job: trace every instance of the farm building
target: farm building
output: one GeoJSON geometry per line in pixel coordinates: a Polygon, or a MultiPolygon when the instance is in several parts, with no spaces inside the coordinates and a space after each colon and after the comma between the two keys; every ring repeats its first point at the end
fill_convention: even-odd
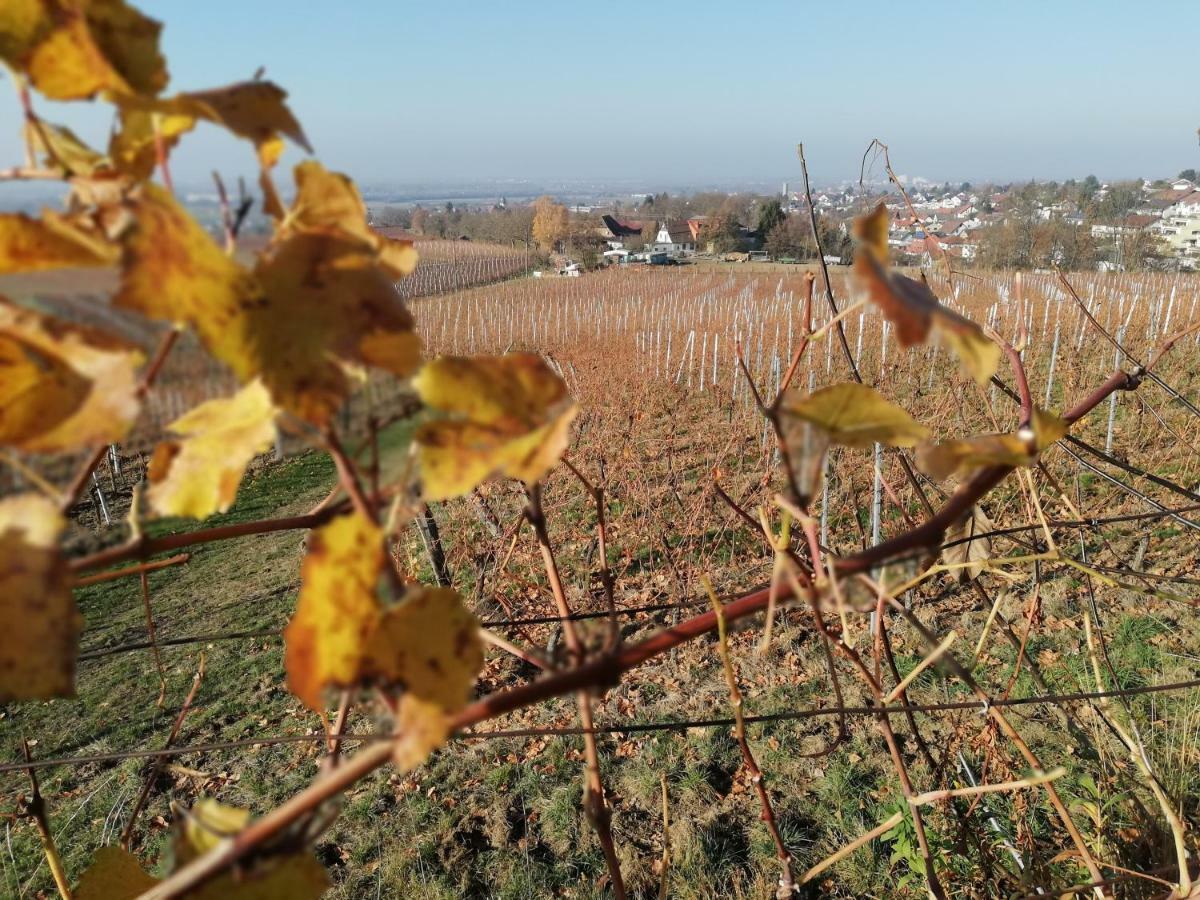
{"type": "Polygon", "coordinates": [[[693,253],[696,249],[696,238],[688,222],[684,221],[660,223],[656,237],[649,247],[650,251],[666,253],[675,256],[693,253]]]}

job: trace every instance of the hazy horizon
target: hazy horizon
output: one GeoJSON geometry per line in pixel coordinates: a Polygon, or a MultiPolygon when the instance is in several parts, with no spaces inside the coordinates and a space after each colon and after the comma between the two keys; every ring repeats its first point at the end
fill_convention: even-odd
{"type": "MultiPolygon", "coordinates": [[[[258,66],[290,93],[290,102],[321,159],[367,184],[428,185],[510,180],[627,183],[644,186],[800,182],[795,144],[803,140],[814,184],[857,178],[862,154],[874,136],[889,143],[896,171],[941,182],[1055,180],[1094,174],[1103,179],[1168,176],[1200,164],[1196,130],[1200,108],[1184,57],[1144,49],[1155,45],[1154,29],[1181,28],[1195,8],[1181,1],[1141,4],[1134,29],[1124,6],[1103,2],[1067,9],[1023,1],[986,9],[946,3],[923,4],[919,16],[895,17],[883,3],[861,3],[851,18],[833,9],[778,3],[761,4],[751,11],[702,2],[680,13],[616,4],[604,12],[522,3],[484,7],[450,21],[434,6],[405,9],[377,0],[362,0],[323,18],[305,16],[281,0],[184,4],[145,0],[146,13],[167,20],[162,47],[172,66],[169,93],[250,78],[258,66]]],[[[214,167],[228,176],[255,173],[252,148],[202,124],[171,157],[179,184],[205,183],[214,167]]],[[[109,123],[99,105],[38,102],[39,112],[103,146],[109,123]]],[[[19,109],[10,89],[1,92],[0,165],[20,163],[19,109]]],[[[299,148],[289,148],[285,166],[304,157],[299,148]]]]}

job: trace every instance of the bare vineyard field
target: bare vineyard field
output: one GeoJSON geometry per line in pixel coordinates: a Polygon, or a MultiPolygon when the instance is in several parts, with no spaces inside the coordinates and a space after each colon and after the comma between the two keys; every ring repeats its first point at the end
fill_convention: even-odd
{"type": "MultiPolygon", "coordinates": [[[[1105,724],[1100,710],[1135,728],[1195,852],[1200,813],[1200,688],[1147,691],[1200,678],[1200,636],[1194,624],[1200,554],[1200,346],[1189,334],[1136,393],[1117,393],[1080,422],[1025,480],[1012,476],[982,504],[995,531],[990,556],[1015,560],[1045,550],[1043,519],[1064,554],[1091,567],[1019,559],[968,584],[944,573],[907,592],[903,602],[939,637],[956,634],[955,654],[997,703],[1014,703],[1012,721],[1047,767],[1064,767],[1056,782],[1088,846],[1128,897],[1162,896],[1153,874],[1174,864],[1171,835],[1126,749],[1105,724]],[[1092,670],[1083,618],[1095,612],[1109,667],[1092,670]],[[1039,698],[1095,692],[1131,689],[1130,697],[1040,703],[1039,698]]],[[[711,266],[695,270],[610,271],[575,279],[521,279],[460,290],[452,277],[409,303],[430,352],[463,354],[535,349],[558,369],[582,408],[567,459],[606,491],[607,552],[623,638],[643,637],[707,607],[702,578],[728,599],[769,582],[774,557],[757,529],[720,497],[724,492],[754,520],[782,487],[781,459],[736,359],[738,347],[761,396],[772,398],[802,337],[803,271],[756,273],[711,266]]],[[[149,577],[166,680],[165,705],[146,643],[141,591],[127,579],[78,591],[85,620],[79,699],[12,709],[2,725],[9,759],[21,734],[37,739],[37,757],[97,757],[43,772],[43,784],[72,870],[121,829],[148,762],[103,755],[161,747],[203,652],[207,672],[178,744],[197,747],[163,771],[134,845],[151,857],[166,841],[167,804],[203,794],[258,810],[279,802],[313,777],[323,753],[322,726],[284,688],[280,636],[299,586],[298,534],[200,548],[185,565],[149,577]],[[207,746],[258,739],[250,751],[207,746]]],[[[604,897],[604,859],[580,808],[581,745],[569,697],[509,715],[439,752],[427,767],[405,776],[376,773],[352,790],[317,853],[335,875],[334,897],[604,897]]],[[[779,867],[728,721],[729,703],[714,642],[681,646],[635,670],[597,703],[597,726],[623,872],[635,896],[658,896],[664,846],[663,789],[668,797],[669,897],[771,897],[779,867]]],[[[754,746],[798,874],[906,808],[867,696],[839,657],[840,704],[808,609],[784,608],[765,642],[761,619],[731,635],[754,746]],[[831,707],[860,709],[840,720],[831,707]]],[[[1071,405],[1118,367],[1134,370],[1169,336],[1197,321],[1200,276],[1076,274],[1069,281],[1092,317],[1127,351],[1119,355],[1052,274],[978,273],[930,280],[942,302],[1011,339],[1027,334],[1024,359],[1035,401],[1055,412],[1071,405]]],[[[926,807],[926,823],[942,883],[957,897],[1053,895],[1089,878],[1041,792],[1017,790],[926,807]]],[[[900,349],[874,307],[855,307],[844,318],[846,348],[832,331],[807,349],[792,383],[801,392],[849,379],[847,350],[864,379],[943,438],[1014,429],[1018,407],[999,386],[980,388],[937,346],[900,349]]],[[[541,555],[521,517],[524,495],[501,483],[434,508],[451,580],[496,632],[553,656],[559,641],[541,555]]],[[[908,703],[935,708],[892,719],[916,791],[1018,780],[1030,772],[958,678],[931,665],[908,685],[908,703]]],[[[888,538],[926,514],[897,451],[837,450],[832,456],[818,503],[821,545],[841,556],[888,538]]],[[[561,465],[546,482],[544,506],[571,603],[593,645],[606,639],[595,508],[583,486],[561,465]]],[[[836,863],[816,881],[816,891],[837,897],[925,895],[909,818],[836,863]]],[[[333,467],[311,452],[269,467],[248,483],[228,522],[292,500],[279,514],[306,508],[330,488],[333,467]]],[[[30,894],[49,885],[32,828],[11,829],[1,859],[6,892],[30,894]]],[[[898,676],[914,673],[927,653],[921,634],[898,618],[888,632],[898,676]]],[[[499,652],[488,656],[482,691],[534,679],[534,668],[499,652]]],[[[217,375],[185,368],[164,374],[164,393],[223,389],[217,375]]],[[[516,255],[479,256],[468,282],[490,282],[525,265],[516,255]]],[[[395,548],[407,569],[433,580],[426,543],[415,532],[395,548]]],[[[406,423],[387,430],[385,469],[403,469],[406,423]]],[[[870,645],[866,614],[844,621],[843,641],[870,645]]],[[[912,558],[879,575],[896,584],[918,571],[912,558]]],[[[953,487],[920,477],[921,490],[936,505],[953,487]]],[[[846,310],[853,292],[836,270],[833,296],[846,310]]],[[[828,297],[817,291],[814,328],[830,321],[828,297]]],[[[165,398],[148,435],[172,414],[165,398]]],[[[359,735],[381,723],[351,721],[359,735]]]]}
{"type": "Polygon", "coordinates": [[[436,294],[444,294],[469,288],[476,285],[501,281],[530,271],[536,266],[537,256],[528,249],[460,240],[418,240],[415,245],[420,255],[418,267],[412,275],[398,284],[398,290],[405,299],[436,294]]]}

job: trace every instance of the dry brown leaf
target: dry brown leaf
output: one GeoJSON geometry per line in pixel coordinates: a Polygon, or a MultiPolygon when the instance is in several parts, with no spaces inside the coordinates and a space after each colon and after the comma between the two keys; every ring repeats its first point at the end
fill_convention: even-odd
{"type": "Polygon", "coordinates": [[[990,537],[982,536],[994,530],[994,525],[980,506],[974,505],[971,514],[956,522],[946,531],[945,542],[949,544],[966,538],[965,542],[943,548],[942,561],[948,565],[963,565],[956,573],[957,580],[965,583],[978,577],[991,555],[992,541],[990,537]]]}
{"type": "Polygon", "coordinates": [[[926,342],[932,330],[958,357],[963,366],[980,385],[986,383],[996,371],[1001,353],[1000,348],[986,336],[978,325],[960,314],[941,305],[925,281],[912,279],[888,269],[870,251],[857,254],[853,263],[853,271],[860,287],[894,327],[897,340],[903,348],[926,342]]]}

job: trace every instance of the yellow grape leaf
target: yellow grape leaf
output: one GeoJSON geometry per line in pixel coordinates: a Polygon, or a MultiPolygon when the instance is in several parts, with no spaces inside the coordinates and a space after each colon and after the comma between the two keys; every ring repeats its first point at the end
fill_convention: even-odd
{"type": "Polygon", "coordinates": [[[337,518],[311,533],[308,550],[302,568],[302,585],[295,613],[285,631],[285,664],[289,689],[312,710],[323,710],[322,691],[328,685],[348,686],[359,680],[368,639],[382,609],[375,592],[385,560],[382,531],[358,512],[337,518]]]}
{"type": "Polygon", "coordinates": [[[97,850],[90,865],[83,875],[73,893],[74,900],[132,900],[159,883],[158,879],[145,872],[140,863],[132,854],[118,846],[106,846],[97,850]]]}
{"type": "Polygon", "coordinates": [[[868,250],[881,265],[886,265],[889,257],[888,240],[890,218],[886,205],[881,201],[869,214],[856,218],[853,223],[852,230],[853,237],[858,241],[860,246],[868,250]]]}
{"type": "Polygon", "coordinates": [[[483,652],[478,619],[466,608],[457,592],[448,588],[418,587],[407,593],[401,602],[383,611],[370,636],[364,666],[364,675],[404,687],[406,694],[439,705],[444,711],[456,711],[469,699],[483,662],[483,652]]]}
{"type": "Polygon", "coordinates": [[[1063,437],[1068,431],[1067,422],[1051,413],[1035,408],[1030,434],[1021,433],[991,434],[936,443],[925,443],[918,447],[916,457],[918,467],[933,479],[941,480],[960,472],[967,472],[986,466],[1028,467],[1036,463],[1040,452],[1063,437]]]}
{"type": "Polygon", "coordinates": [[[107,165],[107,161],[102,154],[88,146],[68,128],[41,121],[35,125],[26,123],[25,134],[36,152],[43,158],[46,168],[55,168],[67,175],[90,176],[107,165]]]}
{"type": "Polygon", "coordinates": [[[974,505],[970,514],[957,521],[946,530],[944,543],[954,545],[945,547],[942,552],[942,562],[948,565],[963,565],[954,575],[961,582],[969,582],[980,574],[991,555],[992,542],[990,537],[982,536],[994,530],[994,525],[980,506],[974,505]]]}
{"type": "Polygon", "coordinates": [[[114,264],[118,257],[117,249],[96,235],[85,231],[78,222],[46,210],[42,219],[36,219],[22,213],[0,213],[0,273],[37,271],[65,267],[102,267],[114,264]]]}
{"type": "Polygon", "coordinates": [[[278,403],[299,417],[318,423],[326,421],[340,406],[349,388],[343,364],[364,364],[381,368],[401,378],[410,376],[420,364],[420,342],[413,329],[413,319],[397,295],[391,277],[360,244],[334,234],[300,233],[290,236],[260,260],[255,270],[263,295],[260,301],[247,311],[241,325],[243,333],[232,335],[246,351],[245,359],[220,353],[244,378],[260,373],[278,403]]]}
{"type": "Polygon", "coordinates": [[[539,355],[515,352],[501,357],[440,357],[427,364],[412,381],[421,399],[438,416],[422,425],[416,436],[425,499],[438,500],[464,494],[494,474],[534,483],[551,470],[567,447],[570,424],[579,409],[567,393],[566,386],[539,355]]]}
{"type": "Polygon", "coordinates": [[[96,330],[44,316],[0,298],[0,362],[5,376],[0,382],[0,442],[26,451],[55,452],[120,441],[136,418],[140,407],[136,374],[143,357],[137,348],[96,330]]]}
{"type": "Polygon", "coordinates": [[[165,152],[172,150],[178,143],[182,135],[192,130],[195,125],[195,117],[187,112],[168,109],[157,111],[140,106],[125,104],[119,110],[119,128],[110,136],[108,152],[112,167],[136,180],[144,180],[151,176],[158,162],[157,139],[161,139],[165,152]]]}
{"type": "Polygon", "coordinates": [[[388,239],[376,233],[367,225],[366,208],[356,187],[348,176],[328,171],[317,161],[305,161],[295,167],[297,195],[284,221],[284,231],[334,230],[352,238],[357,238],[376,251],[383,266],[395,277],[403,277],[411,273],[417,263],[417,253],[410,242],[388,239]]]}
{"type": "Polygon", "coordinates": [[[831,443],[858,448],[869,447],[876,443],[900,447],[912,447],[928,435],[928,429],[918,423],[902,408],[884,399],[874,388],[856,383],[841,383],[822,388],[805,397],[787,403],[783,409],[784,419],[793,418],[805,421],[825,432],[831,443]]]}
{"type": "Polygon", "coordinates": [[[183,437],[182,441],[169,440],[158,445],[151,460],[148,471],[150,504],[158,514],[202,519],[214,513],[227,511],[233,503],[244,472],[254,457],[268,449],[274,442],[276,409],[266,388],[258,381],[252,381],[232,397],[216,399],[200,404],[168,427],[171,431],[183,437]]]}
{"type": "Polygon", "coordinates": [[[277,404],[301,418],[321,425],[339,408],[349,388],[344,364],[371,364],[402,378],[411,375],[420,362],[420,346],[411,317],[394,290],[393,280],[361,243],[330,233],[297,233],[263,255],[252,274],[230,259],[171,197],[151,184],[131,204],[138,224],[125,236],[122,283],[114,304],[152,317],[191,325],[212,354],[228,364],[244,383],[261,377],[277,404]]]}
{"type": "Polygon", "coordinates": [[[47,31],[49,26],[45,0],[8,0],[0,9],[0,58],[11,65],[30,51],[47,31]]]}
{"type": "Polygon", "coordinates": [[[445,742],[450,732],[448,718],[442,706],[406,693],[401,699],[396,721],[397,738],[393,750],[393,761],[402,773],[409,772],[423,763],[431,753],[445,742]]]}
{"type": "MultiPolygon", "coordinates": [[[[328,876],[322,867],[310,853],[294,852],[278,856],[270,856],[250,868],[223,875],[186,896],[200,900],[317,900],[329,887],[328,876]]],[[[248,810],[221,803],[211,798],[199,798],[182,819],[182,827],[177,826],[174,843],[174,859],[176,868],[212,850],[245,828],[251,817],[248,810]]]]}
{"type": "Polygon", "coordinates": [[[197,120],[203,120],[225,128],[236,136],[252,141],[258,149],[260,162],[264,169],[273,166],[282,148],[279,135],[286,136],[310,153],[312,149],[301,127],[285,102],[287,95],[283,89],[269,81],[248,81],[202,91],[182,93],[172,97],[128,97],[119,99],[123,129],[129,132],[121,142],[124,153],[112,152],[114,159],[129,158],[129,154],[153,151],[153,123],[155,115],[164,138],[174,138],[191,129],[197,120]],[[148,151],[146,145],[147,137],[150,142],[148,151]]]}
{"type": "Polygon", "coordinates": [[[189,900],[318,900],[328,891],[330,882],[327,872],[312,854],[305,852],[296,852],[266,860],[244,872],[225,875],[194,892],[188,894],[189,900]]]}
{"type": "Polygon", "coordinates": [[[0,57],[16,70],[24,72],[35,87],[50,99],[67,100],[90,98],[101,92],[116,96],[159,93],[168,80],[165,62],[158,47],[161,24],[141,14],[122,0],[6,0],[0,13],[0,57]]]}
{"type": "Polygon", "coordinates": [[[41,495],[23,494],[0,499],[0,702],[72,696],[78,636],[82,622],[71,593],[72,578],[57,542],[64,523],[55,504],[41,495]]]}
{"type": "Polygon", "coordinates": [[[260,172],[259,183],[263,196],[262,208],[264,213],[277,221],[283,217],[285,213],[283,205],[271,176],[270,170],[276,165],[284,149],[284,144],[282,139],[277,136],[257,145],[257,149],[260,165],[260,172]]]}
{"type": "Polygon", "coordinates": [[[984,334],[981,328],[969,319],[939,303],[924,279],[916,280],[886,269],[871,251],[855,255],[853,270],[859,284],[871,301],[880,308],[887,320],[893,324],[898,342],[905,348],[927,341],[931,329],[958,357],[963,366],[980,385],[986,383],[995,372],[1001,355],[1001,349],[984,334]]]}
{"type": "Polygon", "coordinates": [[[249,823],[251,815],[249,810],[222,803],[210,797],[199,797],[180,820],[183,826],[176,831],[175,847],[177,863],[185,863],[214,849],[225,839],[238,833],[249,823]]]}
{"type": "Polygon", "coordinates": [[[928,435],[927,429],[912,419],[904,409],[884,399],[874,388],[856,383],[830,385],[798,399],[791,399],[781,408],[781,419],[790,468],[798,490],[804,498],[815,496],[820,486],[824,459],[830,445],[840,445],[858,448],[870,447],[876,443],[902,447],[913,446],[928,435]]]}
{"type": "Polygon", "coordinates": [[[164,189],[147,183],[128,204],[136,223],[124,236],[121,286],[113,301],[116,306],[134,311],[148,317],[193,326],[212,350],[214,341],[225,335],[241,313],[242,306],[254,293],[253,280],[249,273],[227,256],[208,234],[164,189]]]}

